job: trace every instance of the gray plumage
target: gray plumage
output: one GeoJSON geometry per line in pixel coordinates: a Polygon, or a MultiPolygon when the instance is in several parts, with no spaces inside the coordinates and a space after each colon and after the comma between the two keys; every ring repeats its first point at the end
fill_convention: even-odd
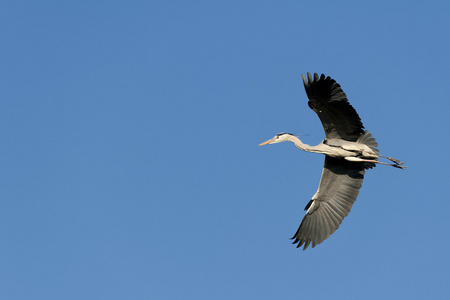
{"type": "Polygon", "coordinates": [[[359,193],[366,169],[374,168],[377,163],[393,166],[397,168],[404,169],[403,163],[396,159],[380,155],[376,148],[378,145],[372,136],[364,127],[355,109],[350,105],[344,92],[336,81],[322,74],[319,79],[318,73],[314,73],[314,78],[307,72],[308,79],[302,74],[304,86],[309,100],[307,105],[320,117],[325,133],[326,139],[316,146],[311,146],[303,143],[295,136],[284,132],[259,145],[272,144],[287,141],[293,142],[299,150],[325,154],[325,162],[318,190],[309,202],[305,208],[306,213],[293,239],[298,248],[302,246],[304,250],[310,245],[314,247],[321,243],[337,230],[344,219],[350,211],[359,193]],[[393,163],[385,163],[377,160],[381,157],[389,160],[393,163]]]}

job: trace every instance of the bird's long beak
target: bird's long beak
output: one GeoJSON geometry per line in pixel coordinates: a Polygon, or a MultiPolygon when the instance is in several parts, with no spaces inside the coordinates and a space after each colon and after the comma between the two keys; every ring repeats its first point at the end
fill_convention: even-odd
{"type": "Polygon", "coordinates": [[[270,139],[258,145],[259,146],[265,145],[270,143],[274,140],[272,139],[270,139]]]}

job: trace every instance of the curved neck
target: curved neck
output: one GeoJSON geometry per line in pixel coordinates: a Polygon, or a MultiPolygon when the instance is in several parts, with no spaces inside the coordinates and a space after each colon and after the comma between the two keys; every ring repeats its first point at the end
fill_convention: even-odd
{"type": "Polygon", "coordinates": [[[287,135],[286,140],[292,142],[298,149],[309,152],[317,152],[319,151],[315,148],[318,146],[311,146],[307,144],[304,144],[300,139],[296,137],[291,135],[287,135]]]}

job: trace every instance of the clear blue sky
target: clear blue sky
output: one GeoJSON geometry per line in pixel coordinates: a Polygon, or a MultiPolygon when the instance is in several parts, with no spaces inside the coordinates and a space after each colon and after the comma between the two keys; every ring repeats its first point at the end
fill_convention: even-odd
{"type": "Polygon", "coordinates": [[[448,1],[380,1],[374,2],[338,1],[2,1],[0,8],[1,55],[0,60],[0,299],[442,299],[450,297],[449,278],[450,219],[448,137],[450,104],[450,26],[448,1]],[[303,208],[317,189],[323,164],[323,156],[301,152],[290,143],[260,147],[256,146],[280,132],[307,134],[302,141],[315,145],[325,137],[316,114],[308,108],[300,73],[324,73],[338,80],[369,131],[376,137],[382,153],[405,161],[410,168],[406,171],[380,166],[368,172],[357,202],[339,230],[317,248],[300,251],[290,241],[304,215],[303,208]]]}

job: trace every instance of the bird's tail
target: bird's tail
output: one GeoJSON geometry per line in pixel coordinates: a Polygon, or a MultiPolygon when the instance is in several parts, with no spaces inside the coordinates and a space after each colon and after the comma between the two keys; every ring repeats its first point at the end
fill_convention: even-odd
{"type": "MultiPolygon", "coordinates": [[[[379,150],[375,147],[379,146],[375,139],[372,135],[368,130],[364,130],[366,131],[358,138],[357,142],[363,144],[367,145],[372,151],[378,155],[379,154],[379,150]]],[[[376,164],[374,163],[364,163],[364,169],[370,169],[376,166],[376,164]]]]}

